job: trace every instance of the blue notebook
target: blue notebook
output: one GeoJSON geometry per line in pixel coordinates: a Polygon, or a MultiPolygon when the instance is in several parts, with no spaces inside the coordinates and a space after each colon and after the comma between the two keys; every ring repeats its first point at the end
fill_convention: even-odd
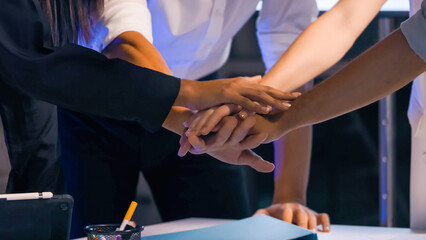
{"type": "Polygon", "coordinates": [[[166,234],[146,237],[143,237],[144,240],[240,240],[301,240],[317,240],[317,235],[313,232],[297,226],[265,215],[258,215],[256,216],[236,221],[211,227],[187,231],[166,234]]]}

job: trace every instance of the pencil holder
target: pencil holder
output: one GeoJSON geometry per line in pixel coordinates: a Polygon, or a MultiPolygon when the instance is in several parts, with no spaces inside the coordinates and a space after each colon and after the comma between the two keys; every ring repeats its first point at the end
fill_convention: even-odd
{"type": "Polygon", "coordinates": [[[86,234],[88,240],[140,240],[141,238],[141,231],[143,231],[144,227],[139,225],[138,225],[134,228],[126,230],[121,231],[117,231],[115,230],[121,226],[118,224],[105,224],[101,225],[91,225],[87,226],[83,229],[86,234]]]}

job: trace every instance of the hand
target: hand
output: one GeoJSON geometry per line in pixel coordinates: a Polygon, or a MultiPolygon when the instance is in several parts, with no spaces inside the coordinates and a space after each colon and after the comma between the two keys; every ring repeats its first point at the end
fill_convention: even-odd
{"type": "Polygon", "coordinates": [[[328,214],[324,213],[320,214],[312,210],[301,204],[293,202],[294,203],[284,203],[274,204],[266,208],[258,210],[254,215],[262,214],[266,215],[291,223],[296,224],[301,227],[306,228],[313,231],[318,231],[318,226],[322,224],[322,232],[330,232],[330,222],[328,214]]]}
{"type": "MultiPolygon", "coordinates": [[[[207,135],[214,130],[216,133],[219,127],[218,125],[222,120],[226,116],[232,115],[242,110],[241,106],[233,104],[224,104],[224,105],[213,107],[206,110],[199,111],[191,117],[191,118],[184,122],[184,126],[189,129],[186,132],[187,135],[190,134],[197,136],[202,135],[207,135]]],[[[249,114],[247,113],[240,119],[246,119],[249,114]]]]}
{"type": "Polygon", "coordinates": [[[281,118],[285,112],[281,112],[271,115],[260,115],[256,114],[255,116],[256,118],[256,122],[255,126],[251,129],[249,133],[252,134],[257,134],[262,133],[266,135],[266,139],[265,139],[264,143],[269,143],[276,140],[280,138],[284,133],[282,130],[282,123],[281,118]]]}
{"type": "Polygon", "coordinates": [[[229,79],[223,79],[211,81],[193,81],[182,79],[181,82],[181,89],[174,105],[183,106],[193,110],[201,110],[226,103],[230,103],[237,104],[250,111],[265,114],[271,111],[272,107],[284,110],[288,107],[288,102],[299,96],[300,94],[285,93],[270,87],[259,84],[261,80],[260,76],[254,77],[240,77],[229,79]]]}
{"type": "Polygon", "coordinates": [[[270,172],[274,170],[274,165],[264,160],[249,149],[254,148],[261,144],[265,138],[264,134],[251,135],[247,136],[248,132],[256,122],[254,116],[250,116],[243,120],[240,120],[236,117],[232,116],[228,116],[222,119],[216,132],[207,136],[197,136],[193,134],[182,135],[180,142],[181,146],[179,150],[179,155],[182,156],[189,151],[194,154],[207,153],[221,161],[231,164],[238,165],[247,165],[260,172],[270,172]]]}
{"type": "Polygon", "coordinates": [[[236,123],[228,117],[226,117],[220,120],[220,124],[216,125],[215,122],[221,117],[215,118],[223,113],[225,115],[240,108],[238,106],[224,105],[218,108],[214,108],[212,112],[222,112],[217,115],[207,113],[207,111],[201,112],[199,118],[192,116],[189,120],[184,123],[185,126],[192,125],[191,121],[195,121],[194,126],[192,130],[187,130],[181,137],[180,144],[181,144],[178,155],[183,157],[188,151],[194,154],[198,154],[228,149],[236,143],[236,140],[241,140],[239,148],[242,148],[249,143],[255,147],[246,147],[246,149],[254,148],[263,143],[267,143],[277,139],[281,136],[275,119],[279,119],[279,114],[268,116],[253,115],[253,113],[247,112],[250,116],[245,119],[242,119],[239,129],[234,131],[236,123]],[[207,136],[200,136],[200,132],[203,134],[210,131],[215,133],[207,136]],[[233,140],[227,142],[232,133],[233,140]],[[256,119],[253,127],[253,116],[256,119]],[[261,135],[262,141],[259,143],[259,139],[261,135]],[[256,144],[251,144],[251,141],[256,142],[256,144]],[[200,126],[208,126],[205,128],[200,126]],[[243,139],[248,135],[247,139],[243,139]]]}
{"type": "MultiPolygon", "coordinates": [[[[218,127],[218,124],[224,117],[238,113],[238,115],[241,119],[245,119],[249,116],[254,114],[254,113],[245,109],[238,105],[232,104],[225,104],[220,106],[216,106],[205,110],[200,111],[195,114],[188,120],[184,122],[184,127],[188,128],[187,133],[193,134],[198,136],[201,135],[206,135],[218,127]]],[[[279,113],[282,111],[274,110],[267,115],[274,115],[279,113]]],[[[284,110],[288,110],[291,106],[288,102],[284,110]]],[[[298,93],[294,93],[295,96],[300,94],[298,93]]]]}

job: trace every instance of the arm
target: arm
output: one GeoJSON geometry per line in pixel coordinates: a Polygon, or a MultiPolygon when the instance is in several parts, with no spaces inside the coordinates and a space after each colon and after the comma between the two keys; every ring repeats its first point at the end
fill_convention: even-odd
{"type": "MultiPolygon", "coordinates": [[[[148,68],[171,75],[171,72],[158,50],[140,33],[133,31],[126,31],[113,40],[102,52],[106,56],[109,58],[119,58],[139,66],[148,68]]],[[[183,123],[194,114],[189,109],[182,107],[176,106],[172,107],[163,124],[164,127],[180,135],[184,133],[183,123]]]]}
{"type": "MultiPolygon", "coordinates": [[[[317,123],[330,119],[372,103],[397,90],[410,82],[417,76],[426,70],[426,62],[409,47],[414,46],[411,41],[410,46],[399,28],[385,39],[372,47],[364,53],[359,56],[337,73],[317,86],[311,91],[294,101],[292,108],[281,115],[269,120],[264,126],[270,133],[267,139],[272,140],[277,138],[289,131],[299,127],[317,123]]],[[[425,50],[424,42],[419,42],[425,50]]],[[[426,54],[421,56],[426,60],[426,54]]],[[[419,38],[420,41],[425,38],[419,38]]]]}
{"type": "Polygon", "coordinates": [[[50,34],[41,10],[36,1],[21,0],[15,1],[3,1],[0,16],[0,79],[10,86],[19,89],[33,97],[77,111],[124,120],[138,120],[147,129],[154,130],[160,127],[174,102],[180,90],[180,80],[151,70],[138,67],[120,60],[109,60],[99,53],[76,45],[71,45],[53,50],[44,46],[44,41],[50,34]],[[166,88],[162,95],[152,93],[154,89],[160,89],[166,88]],[[118,99],[115,101],[108,101],[107,95],[118,99]],[[102,88],[98,87],[102,80],[102,88]]]}
{"type": "Polygon", "coordinates": [[[385,0],[340,0],[332,9],[321,16],[307,28],[281,57],[264,78],[264,84],[283,90],[292,90],[301,86],[337,62],[349,49],[353,44],[356,39],[379,11],[385,0]]]}
{"type": "MultiPolygon", "coordinates": [[[[292,132],[274,142],[274,158],[276,166],[274,174],[274,195],[272,205],[264,209],[257,210],[257,214],[261,213],[275,217],[291,223],[293,222],[302,227],[308,228],[313,230],[317,228],[317,224],[323,224],[323,230],[328,232],[329,226],[329,221],[323,221],[324,216],[328,220],[328,216],[318,215],[313,211],[305,207],[306,203],[306,195],[309,173],[312,143],[312,127],[309,126],[292,132]]],[[[262,53],[263,60],[267,69],[271,68],[290,45],[316,17],[318,13],[315,0],[294,0],[280,1],[268,0],[263,2],[263,6],[257,22],[257,34],[262,53]]],[[[269,84],[268,80],[274,79],[269,71],[265,76],[264,84],[269,84]]],[[[305,87],[296,91],[302,92],[309,88],[310,82],[305,87]]],[[[275,78],[275,80],[288,79],[281,74],[281,79],[275,78]]],[[[286,86],[288,90],[295,90],[291,89],[286,86]]]]}
{"type": "MultiPolygon", "coordinates": [[[[169,72],[171,72],[155,47],[140,34],[135,32],[124,32],[115,39],[103,52],[106,55],[111,58],[118,57],[122,59],[144,67],[150,67],[154,69],[169,72]]],[[[222,161],[232,164],[242,164],[249,165],[259,171],[269,172],[273,170],[274,166],[268,162],[265,161],[251,151],[246,149],[252,144],[259,145],[265,138],[254,138],[245,145],[239,146],[239,141],[234,141],[232,151],[211,151],[207,153],[222,161]]],[[[193,112],[186,108],[174,106],[170,111],[163,124],[164,127],[180,135],[184,133],[184,128],[183,123],[193,116],[193,112]]],[[[254,124],[254,118],[244,121],[239,124],[235,118],[229,117],[224,120],[223,126],[216,134],[216,141],[222,139],[223,143],[232,135],[227,133],[235,132],[234,135],[240,135],[244,137],[247,134],[238,134],[239,131],[248,131],[254,124]],[[248,124],[250,126],[244,126],[248,124]]]]}

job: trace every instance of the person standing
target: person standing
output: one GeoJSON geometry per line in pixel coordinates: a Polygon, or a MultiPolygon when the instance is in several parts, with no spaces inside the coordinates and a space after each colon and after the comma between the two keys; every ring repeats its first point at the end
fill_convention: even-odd
{"type": "MultiPolygon", "coordinates": [[[[56,47],[51,46],[51,34],[46,17],[37,1],[27,0],[8,0],[3,2],[0,12],[0,110],[11,166],[7,192],[48,191],[59,193],[63,191],[60,165],[58,161],[58,143],[56,105],[76,111],[117,119],[137,121],[143,128],[153,131],[163,126],[178,132],[180,128],[182,114],[171,107],[176,106],[187,106],[203,108],[230,101],[236,103],[240,100],[254,107],[262,108],[256,103],[246,98],[240,90],[246,91],[253,81],[248,79],[231,79],[201,86],[188,81],[170,76],[148,69],[138,67],[121,60],[110,60],[95,51],[72,44],[56,47]],[[96,88],[98,79],[103,79],[102,89],[96,88]],[[214,99],[221,93],[225,94],[223,99],[214,99]],[[158,93],[152,94],[156,89],[164,89],[158,93]],[[236,91],[222,91],[231,87],[236,91]],[[109,101],[113,97],[116,101],[109,101]],[[142,86],[141,81],[145,82],[142,86]]],[[[262,102],[262,96],[252,93],[259,93],[271,101],[268,90],[258,92],[260,85],[253,84],[250,96],[262,102]]]]}
{"type": "MultiPolygon", "coordinates": [[[[67,166],[69,179],[83,170],[88,173],[93,173],[96,166],[109,166],[103,174],[114,173],[116,179],[105,184],[105,179],[100,177],[83,176],[85,184],[70,186],[72,193],[81,197],[81,202],[88,206],[92,197],[108,190],[96,186],[105,186],[119,192],[122,197],[118,199],[103,199],[106,208],[113,206],[126,206],[128,200],[134,198],[138,172],[142,170],[152,189],[163,220],[172,220],[191,216],[233,218],[240,218],[250,215],[244,188],[242,168],[221,164],[206,156],[186,156],[182,159],[177,156],[178,144],[178,137],[165,130],[153,135],[138,130],[138,126],[96,119],[60,110],[61,131],[65,137],[61,147],[65,150],[64,161],[67,166]],[[95,150],[97,154],[98,164],[90,160],[91,165],[85,164],[95,150]],[[78,142],[85,142],[84,151],[76,151],[78,142]],[[157,164],[146,166],[150,158],[157,159],[157,164]],[[110,166],[122,166],[122,170],[110,166]]],[[[142,66],[178,76],[201,80],[218,78],[217,71],[224,63],[228,57],[232,38],[256,10],[258,1],[192,1],[184,0],[174,1],[110,0],[105,2],[103,12],[92,28],[93,37],[88,41],[80,41],[81,44],[101,52],[111,58],[121,58],[142,66]]],[[[318,214],[304,206],[310,158],[310,144],[311,128],[305,128],[287,139],[286,149],[282,150],[280,142],[277,146],[278,152],[276,161],[280,168],[276,173],[276,189],[274,202],[294,213],[294,217],[286,220],[296,222],[302,226],[314,229],[312,218],[328,219],[327,214],[318,214]],[[289,176],[288,171],[299,173],[289,176]]],[[[266,66],[269,69],[291,43],[318,15],[315,0],[301,0],[275,1],[263,1],[263,6],[258,19],[258,37],[266,66]]],[[[92,222],[99,218],[99,213],[81,211],[86,215],[84,222],[92,222]]]]}

